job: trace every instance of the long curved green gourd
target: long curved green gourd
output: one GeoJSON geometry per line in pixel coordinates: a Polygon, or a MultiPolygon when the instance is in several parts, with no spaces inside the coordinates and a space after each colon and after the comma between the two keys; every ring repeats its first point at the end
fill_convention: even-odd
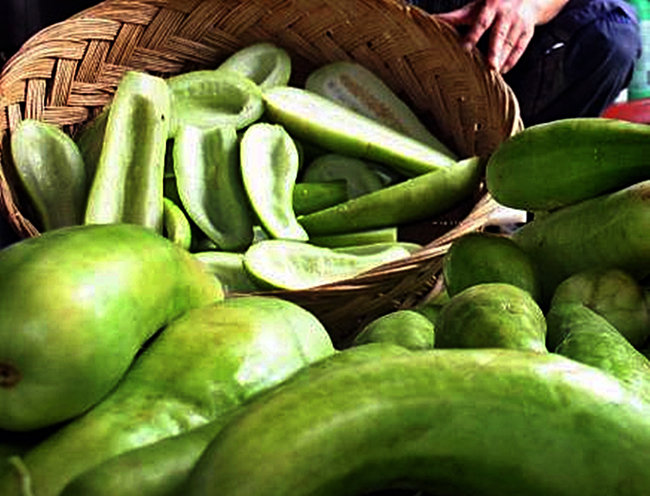
{"type": "Polygon", "coordinates": [[[277,495],[326,495],[353,496],[390,488],[420,489],[442,496],[465,494],[488,496],[511,494],[535,496],[644,496],[650,483],[650,405],[607,373],[555,354],[542,354],[502,349],[478,350],[432,350],[350,364],[341,359],[346,351],[305,369],[276,390],[252,401],[216,436],[197,463],[182,494],[190,496],[277,495]]]}
{"type": "Polygon", "coordinates": [[[512,234],[512,238],[529,256],[538,269],[540,281],[543,306],[547,306],[559,283],[574,274],[595,267],[606,269],[616,268],[626,271],[638,281],[650,274],[650,180],[640,182],[626,188],[585,200],[536,217],[512,234]]]}
{"type": "Polygon", "coordinates": [[[647,401],[650,401],[650,361],[640,352],[604,317],[585,305],[578,303],[559,303],[551,307],[547,315],[549,329],[559,340],[554,352],[590,366],[596,367],[609,373],[635,391],[647,401]]]}
{"type": "Polygon", "coordinates": [[[0,252],[0,412],[0,429],[24,431],[52,425],[80,414],[95,404],[111,390],[124,374],[144,342],[163,326],[188,310],[224,298],[220,282],[185,250],[147,228],[130,224],[107,224],[62,228],[13,244],[0,252]]]}
{"type": "MultiPolygon", "coordinates": [[[[237,408],[230,413],[201,427],[192,430],[125,453],[113,458],[82,474],[66,486],[61,496],[113,496],[117,494],[124,496],[174,496],[182,494],[183,484],[205,448],[217,434],[237,413],[237,408]]],[[[390,356],[405,356],[410,352],[401,346],[382,343],[363,344],[347,351],[341,358],[351,363],[361,363],[368,360],[375,360],[390,356]]]]}
{"type": "Polygon", "coordinates": [[[473,157],[456,162],[452,165],[419,175],[403,181],[309,214],[300,216],[298,220],[311,237],[389,227],[430,218],[442,213],[470,196],[479,184],[483,168],[483,161],[478,157],[473,157]]]}
{"type": "Polygon", "coordinates": [[[77,476],[68,483],[59,496],[176,496],[196,462],[205,448],[232,416],[234,411],[204,425],[190,430],[123,453],[110,458],[77,476]]]}
{"type": "Polygon", "coordinates": [[[650,151],[650,125],[597,117],[593,118],[568,118],[531,126],[503,142],[489,157],[486,167],[486,183],[488,191],[501,204],[515,208],[533,211],[553,210],[629,186],[637,182],[649,179],[648,158],[650,151]]]}
{"type": "Polygon", "coordinates": [[[127,222],[145,226],[162,233],[163,215],[163,188],[164,160],[171,113],[170,104],[170,95],[166,82],[162,78],[130,70],[121,80],[109,109],[101,152],[88,196],[84,220],[86,224],[127,222]]]}
{"type": "Polygon", "coordinates": [[[121,383],[100,403],[83,416],[73,421],[14,463],[24,471],[23,478],[17,470],[0,480],[0,494],[7,496],[21,495],[20,487],[29,484],[39,496],[57,496],[69,482],[82,473],[117,455],[196,428],[217,420],[254,395],[279,383],[306,365],[335,353],[325,328],[315,316],[294,303],[272,297],[250,296],[229,299],[189,311],[166,327],[135,362],[121,383]]]}

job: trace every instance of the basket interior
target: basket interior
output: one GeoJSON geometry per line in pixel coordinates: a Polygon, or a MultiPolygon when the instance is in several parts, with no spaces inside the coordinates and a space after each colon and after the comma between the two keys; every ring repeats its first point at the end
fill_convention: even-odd
{"type": "MultiPolygon", "coordinates": [[[[196,69],[212,68],[237,50],[257,41],[270,41],[288,50],[292,58],[292,84],[301,86],[307,74],[319,65],[338,60],[353,60],[373,71],[416,111],[428,128],[461,157],[485,155],[522,126],[516,98],[497,73],[487,69],[479,52],[465,52],[460,46],[455,30],[419,9],[395,0],[106,0],[60,23],[48,27],[30,38],[4,67],[0,76],[0,212],[22,238],[38,235],[38,227],[13,172],[8,155],[9,133],[22,119],[31,118],[57,124],[72,136],[107,105],[126,70],[140,70],[165,77],[196,69]]],[[[414,227],[421,243],[432,242],[426,255],[374,272],[370,279],[360,278],[314,292],[298,292],[289,296],[301,302],[312,300],[312,306],[325,305],[343,320],[353,312],[349,295],[366,296],[365,307],[378,309],[402,303],[404,295],[417,294],[429,288],[439,267],[439,237],[467,216],[477,198],[442,218],[414,227]],[[329,291],[341,296],[337,303],[325,297],[329,291]]],[[[463,226],[474,228],[480,217],[477,213],[463,226]]]]}

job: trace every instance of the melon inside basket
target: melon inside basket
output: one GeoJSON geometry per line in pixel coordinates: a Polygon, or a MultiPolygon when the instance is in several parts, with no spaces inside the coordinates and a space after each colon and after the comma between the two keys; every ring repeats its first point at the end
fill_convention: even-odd
{"type": "MultiPolygon", "coordinates": [[[[207,0],[106,0],[60,23],[48,27],[30,38],[4,67],[0,78],[0,127],[2,160],[0,170],[0,212],[22,239],[40,234],[43,226],[16,173],[10,148],[12,134],[22,120],[31,119],[53,124],[75,139],[111,102],[120,81],[128,71],[137,71],[166,79],[196,70],[214,69],[239,50],[256,43],[268,42],[287,51],[291,61],[290,86],[304,88],[308,76],[321,66],[340,61],[353,62],[372,72],[415,113],[426,128],[461,159],[487,155],[503,140],[522,127],[516,98],[498,74],[487,69],[479,53],[462,50],[455,30],[422,11],[396,0],[231,0],[227,1],[207,0]]],[[[495,205],[478,185],[477,190],[436,217],[399,225],[399,239],[420,244],[424,247],[407,256],[342,281],[301,289],[260,290],[260,294],[274,294],[298,303],[315,313],[323,322],[336,342],[343,343],[365,322],[392,309],[412,307],[431,290],[439,278],[442,257],[452,239],[466,232],[483,228],[495,205]]]]}

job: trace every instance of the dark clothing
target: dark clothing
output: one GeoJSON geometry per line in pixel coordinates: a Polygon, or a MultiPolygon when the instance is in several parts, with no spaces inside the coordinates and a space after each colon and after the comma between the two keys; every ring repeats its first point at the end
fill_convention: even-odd
{"type": "Polygon", "coordinates": [[[17,234],[13,231],[8,222],[3,216],[0,216],[0,249],[18,240],[17,234]]]}
{"type": "Polygon", "coordinates": [[[471,2],[473,0],[414,0],[409,3],[417,5],[425,10],[430,13],[442,13],[447,12],[458,9],[471,2]]]}
{"type": "Polygon", "coordinates": [[[15,53],[26,40],[42,28],[63,20],[80,11],[99,2],[99,0],[67,0],[63,1],[43,0],[0,0],[0,18],[3,23],[2,30],[0,30],[0,63],[15,53]]]}
{"type": "MultiPolygon", "coordinates": [[[[598,117],[629,84],[634,66],[641,54],[641,37],[638,19],[632,7],[623,0],[570,0],[558,15],[548,23],[536,27],[533,38],[518,63],[503,77],[515,93],[520,104],[522,117],[526,126],[567,117],[598,117]]],[[[433,0],[413,0],[413,4],[418,5],[433,12],[446,12],[469,2],[462,0],[437,1],[433,0]]],[[[489,36],[483,36],[478,47],[484,49],[489,36]]]]}

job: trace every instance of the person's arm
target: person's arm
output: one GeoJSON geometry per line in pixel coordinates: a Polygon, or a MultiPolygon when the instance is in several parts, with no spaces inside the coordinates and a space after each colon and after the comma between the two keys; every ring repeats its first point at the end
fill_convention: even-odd
{"type": "Polygon", "coordinates": [[[495,69],[503,73],[511,69],[519,59],[525,50],[533,35],[535,26],[543,24],[554,18],[566,4],[569,0],[475,0],[463,7],[448,13],[438,15],[437,17],[455,25],[466,25],[470,26],[464,38],[464,46],[468,49],[474,47],[480,38],[489,30],[490,34],[487,57],[488,63],[495,69]]]}

